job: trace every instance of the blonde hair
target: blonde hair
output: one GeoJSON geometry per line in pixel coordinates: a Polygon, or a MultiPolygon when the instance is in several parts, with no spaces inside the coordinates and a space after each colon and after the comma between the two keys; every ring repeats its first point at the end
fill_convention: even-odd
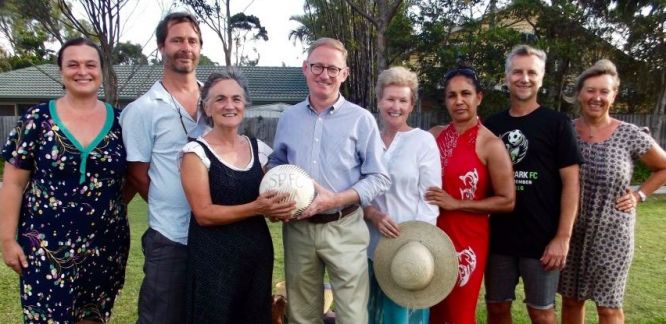
{"type": "Polygon", "coordinates": [[[505,74],[509,75],[512,65],[512,59],[517,56],[534,56],[538,58],[542,63],[542,74],[545,74],[545,67],[547,58],[547,54],[542,50],[532,47],[528,45],[523,44],[521,45],[515,46],[509,54],[506,59],[505,66],[505,74]]]}
{"type": "Polygon", "coordinates": [[[408,87],[412,94],[411,99],[413,104],[416,102],[418,94],[418,79],[416,73],[415,73],[404,67],[400,66],[392,67],[381,72],[378,77],[375,90],[378,102],[382,97],[384,88],[391,85],[408,87]]]}
{"type": "Polygon", "coordinates": [[[601,59],[595,63],[595,64],[584,71],[577,77],[575,85],[576,93],[577,97],[582,88],[585,81],[590,78],[604,75],[608,75],[612,78],[613,82],[613,89],[616,93],[618,91],[620,84],[620,79],[618,74],[617,69],[614,63],[607,59],[601,59]]]}
{"type": "Polygon", "coordinates": [[[339,51],[342,53],[346,65],[346,62],[348,53],[343,43],[336,39],[327,37],[323,37],[316,40],[312,43],[308,49],[308,59],[312,53],[316,48],[326,46],[324,47],[329,47],[339,51]]]}

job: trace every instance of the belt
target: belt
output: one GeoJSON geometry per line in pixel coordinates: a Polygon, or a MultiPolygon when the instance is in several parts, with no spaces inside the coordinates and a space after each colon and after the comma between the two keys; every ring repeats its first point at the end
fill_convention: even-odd
{"type": "Polygon", "coordinates": [[[309,218],[306,219],[312,223],[323,224],[338,220],[356,211],[360,207],[357,205],[350,205],[337,212],[328,214],[316,214],[309,218]]]}

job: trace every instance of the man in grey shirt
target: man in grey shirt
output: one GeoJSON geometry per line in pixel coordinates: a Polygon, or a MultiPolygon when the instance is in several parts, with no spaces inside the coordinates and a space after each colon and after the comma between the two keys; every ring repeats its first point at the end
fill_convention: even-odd
{"type": "Polygon", "coordinates": [[[290,323],[317,323],[322,321],[324,269],[328,270],[334,293],[336,308],[336,322],[341,323],[367,323],[368,279],[366,252],[369,241],[369,233],[364,221],[361,205],[366,205],[389,188],[390,182],[386,169],[381,160],[383,149],[375,118],[366,110],[345,100],[339,91],[349,72],[346,63],[347,51],[339,40],[328,38],[320,38],[309,47],[307,60],[303,64],[303,70],[310,93],[306,100],[287,109],[279,121],[274,144],[274,152],[269,158],[269,167],[284,164],[294,164],[304,169],[316,182],[317,197],[298,219],[285,223],[283,228],[288,305],[288,315],[290,323]]]}

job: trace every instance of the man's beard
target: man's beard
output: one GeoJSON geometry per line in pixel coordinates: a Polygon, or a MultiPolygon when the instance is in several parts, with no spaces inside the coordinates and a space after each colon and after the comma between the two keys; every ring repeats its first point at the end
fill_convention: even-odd
{"type": "Polygon", "coordinates": [[[175,54],[175,55],[167,57],[166,64],[172,71],[185,74],[193,72],[198,64],[198,60],[196,60],[195,56],[190,54],[175,54]],[[182,58],[187,58],[192,61],[192,65],[181,64],[177,61],[182,58]]]}

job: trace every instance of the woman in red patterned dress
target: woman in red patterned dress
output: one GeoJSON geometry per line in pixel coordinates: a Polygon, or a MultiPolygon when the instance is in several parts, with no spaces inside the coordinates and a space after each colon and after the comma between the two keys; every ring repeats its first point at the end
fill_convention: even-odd
{"type": "Polygon", "coordinates": [[[436,224],[450,236],[458,253],[459,263],[458,279],[451,293],[443,301],[431,308],[430,323],[475,323],[476,304],[483,276],[487,256],[489,236],[489,213],[512,211],[515,200],[515,190],[511,161],[501,140],[481,124],[477,115],[477,109],[483,98],[479,81],[474,70],[470,68],[457,68],[448,72],[443,79],[445,102],[452,121],[449,125],[435,127],[431,129],[440,150],[443,188],[430,188],[426,194],[426,200],[440,207],[440,215],[436,224]]]}

